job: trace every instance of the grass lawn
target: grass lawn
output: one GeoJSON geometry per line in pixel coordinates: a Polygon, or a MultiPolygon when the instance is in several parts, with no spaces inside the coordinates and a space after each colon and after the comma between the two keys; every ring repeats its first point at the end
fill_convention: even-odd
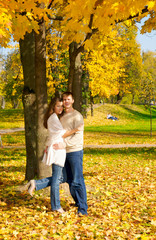
{"type": "Polygon", "coordinates": [[[94,116],[92,117],[88,111],[88,116],[85,120],[85,126],[84,143],[87,144],[99,145],[108,144],[120,144],[125,143],[123,144],[133,143],[137,144],[148,143],[156,143],[156,106],[152,110],[152,137],[150,137],[150,111],[143,106],[129,105],[122,105],[106,104],[94,109],[94,116]],[[112,116],[116,116],[119,120],[117,121],[107,120],[107,114],[111,112],[112,116]]]}
{"type": "MultiPolygon", "coordinates": [[[[156,143],[156,107],[152,107],[152,137],[150,137],[150,111],[143,106],[128,105],[105,104],[95,109],[94,110],[94,115],[92,118],[89,111],[88,114],[88,118],[84,120],[85,124],[84,143],[85,145],[90,144],[96,145],[111,144],[130,144],[156,143]],[[117,121],[113,121],[106,118],[108,113],[110,113],[120,119],[117,121]]],[[[0,129],[14,128],[19,127],[24,127],[23,110],[14,110],[0,110],[0,129]]],[[[4,134],[1,136],[4,147],[6,145],[16,146],[14,145],[24,145],[25,141],[24,132],[18,132],[14,133],[4,134]]]]}
{"type": "Polygon", "coordinates": [[[75,214],[77,210],[71,197],[61,190],[61,203],[66,212],[63,216],[51,211],[49,195],[45,196],[42,190],[35,193],[33,198],[26,193],[19,194],[15,191],[16,186],[24,182],[25,174],[25,150],[9,149],[0,149],[0,157],[1,161],[0,172],[0,207],[0,214],[1,218],[0,227],[0,239],[6,240],[11,239],[21,239],[28,240],[33,239],[38,240],[47,239],[90,240],[95,239],[100,240],[105,239],[110,240],[117,239],[122,240],[126,239],[131,240],[152,240],[156,239],[156,166],[156,150],[153,148],[135,149],[86,149],[84,153],[84,175],[87,189],[88,205],[88,217],[79,217],[75,214]]]}
{"type": "Polygon", "coordinates": [[[15,110],[17,109],[0,109],[0,129],[4,129],[17,128],[21,128],[19,127],[23,128],[24,126],[24,119],[23,110],[19,109],[15,110]]]}

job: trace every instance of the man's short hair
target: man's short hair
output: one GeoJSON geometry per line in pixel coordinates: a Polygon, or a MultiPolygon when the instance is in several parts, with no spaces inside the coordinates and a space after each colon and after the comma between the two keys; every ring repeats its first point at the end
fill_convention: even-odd
{"type": "Polygon", "coordinates": [[[73,93],[69,91],[65,91],[67,92],[63,92],[63,97],[64,95],[68,96],[72,96],[72,99],[74,99],[73,93]]]}

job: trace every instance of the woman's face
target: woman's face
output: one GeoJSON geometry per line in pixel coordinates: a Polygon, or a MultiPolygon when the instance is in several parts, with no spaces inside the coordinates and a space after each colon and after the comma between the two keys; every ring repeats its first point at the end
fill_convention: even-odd
{"type": "Polygon", "coordinates": [[[63,109],[63,102],[57,101],[54,108],[54,112],[58,115],[62,113],[63,109]]]}

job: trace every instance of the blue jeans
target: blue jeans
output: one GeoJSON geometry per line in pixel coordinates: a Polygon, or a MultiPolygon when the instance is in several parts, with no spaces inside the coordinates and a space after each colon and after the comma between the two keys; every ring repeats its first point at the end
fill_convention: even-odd
{"type": "Polygon", "coordinates": [[[51,186],[51,206],[52,210],[59,210],[57,209],[61,208],[60,202],[59,185],[61,180],[62,174],[62,170],[64,169],[60,166],[53,164],[52,165],[52,177],[48,177],[43,179],[37,180],[35,180],[36,188],[36,190],[38,190],[51,186]]]}
{"type": "Polygon", "coordinates": [[[85,184],[83,174],[83,150],[80,151],[67,153],[66,155],[66,159],[64,169],[66,171],[67,179],[67,183],[69,184],[70,192],[78,208],[78,213],[87,214],[87,208],[88,210],[87,201],[87,197],[85,184]]]}

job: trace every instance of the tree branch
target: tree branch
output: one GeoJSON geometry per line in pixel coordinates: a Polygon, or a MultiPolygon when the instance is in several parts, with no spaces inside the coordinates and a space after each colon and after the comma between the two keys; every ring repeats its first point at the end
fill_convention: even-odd
{"type": "Polygon", "coordinates": [[[47,8],[50,9],[52,5],[52,4],[54,1],[55,0],[51,0],[51,1],[47,8]]]}
{"type": "MultiPolygon", "coordinates": [[[[90,20],[88,26],[91,30],[91,32],[86,34],[86,36],[84,40],[77,50],[76,53],[78,54],[79,52],[84,51],[84,45],[85,41],[91,38],[93,34],[96,34],[94,33],[98,32],[98,28],[96,28],[92,29],[93,21],[94,14],[91,14],[90,16],[90,20]]],[[[139,13],[136,14],[132,16],[131,15],[126,19],[115,20],[115,24],[121,23],[122,22],[133,19],[139,16],[139,13]]],[[[141,14],[143,14],[149,12],[148,6],[144,6],[146,7],[143,10],[142,8],[141,14]]],[[[113,25],[112,23],[111,25],[113,25]]]]}
{"type": "MultiPolygon", "coordinates": [[[[116,24],[129,20],[133,19],[139,16],[139,13],[136,14],[132,16],[131,15],[126,19],[115,20],[115,22],[116,24]]],[[[144,6],[146,7],[143,9],[142,8],[141,14],[143,14],[149,12],[148,6],[144,6]]]]}

